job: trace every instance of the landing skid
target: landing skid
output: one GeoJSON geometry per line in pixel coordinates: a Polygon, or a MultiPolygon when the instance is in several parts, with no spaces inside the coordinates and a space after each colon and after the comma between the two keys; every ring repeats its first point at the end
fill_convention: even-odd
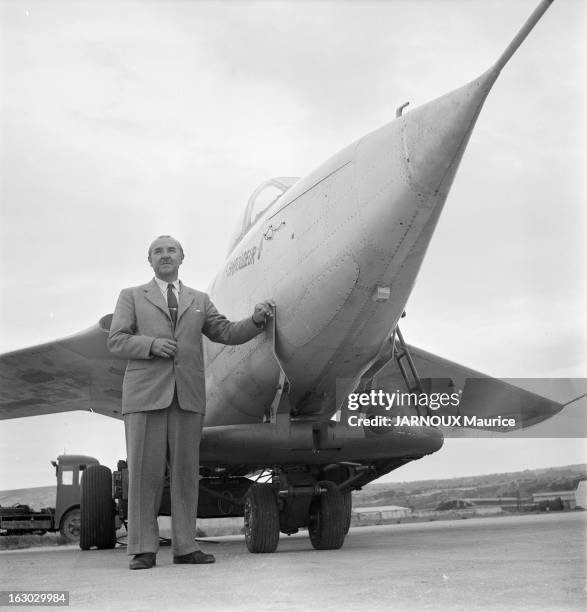
{"type": "MultiPolygon", "coordinates": [[[[408,392],[420,395],[424,392],[424,386],[416,368],[409,349],[400,330],[399,326],[396,326],[378,357],[374,362],[363,374],[357,386],[356,392],[368,392],[372,390],[375,376],[389,363],[394,359],[401,374],[408,392]]],[[[415,406],[418,416],[420,416],[420,406],[415,406]]],[[[424,407],[425,414],[430,414],[429,407],[424,407]]],[[[402,317],[406,316],[404,311],[402,317]]]]}

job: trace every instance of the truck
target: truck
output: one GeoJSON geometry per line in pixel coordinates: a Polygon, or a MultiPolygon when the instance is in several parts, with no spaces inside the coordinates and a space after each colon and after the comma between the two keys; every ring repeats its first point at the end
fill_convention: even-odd
{"type": "Polygon", "coordinates": [[[82,455],[59,455],[57,460],[51,462],[55,469],[57,484],[55,507],[42,508],[41,510],[33,510],[28,505],[18,504],[10,507],[0,506],[0,535],[42,534],[59,531],[65,540],[70,543],[79,543],[80,536],[81,477],[86,468],[99,465],[99,461],[93,457],[82,455]]]}
{"type": "MultiPolygon", "coordinates": [[[[126,529],[128,518],[128,468],[125,460],[118,461],[117,469],[112,471],[93,457],[82,455],[60,455],[52,464],[55,468],[57,486],[55,507],[33,510],[29,505],[19,504],[9,507],[0,506],[0,535],[42,534],[59,531],[67,542],[79,544],[82,550],[115,548],[117,541],[116,531],[123,525],[126,529]]],[[[252,482],[245,477],[220,478],[208,477],[201,480],[198,513],[199,518],[243,516],[243,498],[252,482]]],[[[166,475],[159,516],[171,516],[169,480],[166,475]]]]}

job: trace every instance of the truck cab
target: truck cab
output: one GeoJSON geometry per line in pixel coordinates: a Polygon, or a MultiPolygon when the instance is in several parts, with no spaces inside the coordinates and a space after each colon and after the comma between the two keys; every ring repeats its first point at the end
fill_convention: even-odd
{"type": "Polygon", "coordinates": [[[70,542],[78,542],[80,537],[80,524],[81,476],[86,467],[99,464],[98,460],[92,457],[83,455],[59,455],[57,460],[50,463],[55,467],[57,482],[56,504],[55,511],[55,529],[60,531],[63,537],[70,542]]]}

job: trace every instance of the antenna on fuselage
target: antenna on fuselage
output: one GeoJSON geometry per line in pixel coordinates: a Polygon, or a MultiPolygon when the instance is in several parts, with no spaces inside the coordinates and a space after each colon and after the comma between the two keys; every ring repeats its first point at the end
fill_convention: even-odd
{"type": "Polygon", "coordinates": [[[397,107],[395,116],[398,118],[402,116],[403,110],[403,109],[409,105],[409,101],[401,105],[402,106],[397,107]]]}

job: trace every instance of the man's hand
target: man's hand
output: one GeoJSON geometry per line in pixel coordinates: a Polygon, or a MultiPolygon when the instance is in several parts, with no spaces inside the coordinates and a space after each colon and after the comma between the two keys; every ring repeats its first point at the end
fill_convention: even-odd
{"type": "Polygon", "coordinates": [[[252,318],[254,323],[258,326],[265,325],[269,319],[273,316],[275,307],[275,303],[271,300],[266,300],[266,301],[256,304],[252,318]]]}
{"type": "Polygon", "coordinates": [[[170,358],[174,356],[176,352],[177,348],[177,342],[173,340],[161,338],[156,338],[153,342],[150,349],[151,354],[155,356],[166,358],[170,358]]]}

